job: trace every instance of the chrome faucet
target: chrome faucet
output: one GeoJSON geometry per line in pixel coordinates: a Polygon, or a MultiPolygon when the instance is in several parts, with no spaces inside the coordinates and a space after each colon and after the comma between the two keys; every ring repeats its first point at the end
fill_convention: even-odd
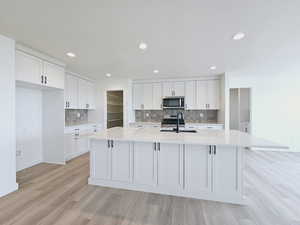
{"type": "Polygon", "coordinates": [[[177,118],[176,131],[175,129],[176,133],[179,133],[179,119],[183,119],[183,113],[182,112],[178,112],[177,114],[177,118]]]}

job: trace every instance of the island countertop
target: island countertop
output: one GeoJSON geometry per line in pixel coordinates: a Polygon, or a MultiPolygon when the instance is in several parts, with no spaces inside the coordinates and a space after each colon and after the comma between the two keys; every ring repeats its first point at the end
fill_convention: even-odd
{"type": "Polygon", "coordinates": [[[222,145],[243,147],[256,148],[288,149],[289,147],[266,140],[261,138],[257,138],[249,134],[235,130],[197,130],[197,133],[185,133],[161,132],[159,128],[129,128],[115,127],[99,132],[94,135],[90,136],[90,140],[109,140],[122,141],[145,142],[158,142],[163,143],[186,144],[213,145],[222,146],[222,145]]]}

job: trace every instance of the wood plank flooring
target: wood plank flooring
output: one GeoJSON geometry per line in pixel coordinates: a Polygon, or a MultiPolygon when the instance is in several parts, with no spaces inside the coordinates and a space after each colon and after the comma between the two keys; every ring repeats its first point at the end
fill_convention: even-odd
{"type": "Polygon", "coordinates": [[[245,192],[247,205],[243,206],[177,197],[167,196],[155,194],[98,187],[87,185],[89,169],[89,158],[88,154],[82,156],[71,161],[65,166],[61,166],[46,164],[41,164],[22,171],[17,174],[20,190],[0,199],[0,225],[23,225],[104,225],[300,225],[300,153],[272,152],[261,152],[247,151],[246,157],[245,184],[245,192]]]}

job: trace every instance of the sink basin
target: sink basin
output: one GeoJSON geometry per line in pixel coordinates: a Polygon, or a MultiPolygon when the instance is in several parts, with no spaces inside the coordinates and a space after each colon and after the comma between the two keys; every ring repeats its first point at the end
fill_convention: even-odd
{"type": "MultiPolygon", "coordinates": [[[[180,128],[179,133],[183,132],[188,133],[196,133],[197,131],[196,130],[186,129],[181,129],[180,128]]],[[[176,132],[176,129],[174,128],[172,129],[162,129],[159,131],[164,132],[176,132]]]]}

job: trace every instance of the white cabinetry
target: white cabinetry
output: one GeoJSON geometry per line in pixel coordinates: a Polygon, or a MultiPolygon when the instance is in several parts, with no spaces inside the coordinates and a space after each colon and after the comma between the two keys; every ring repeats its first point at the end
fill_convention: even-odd
{"type": "Polygon", "coordinates": [[[25,53],[17,50],[16,53],[16,80],[33,84],[62,89],[64,89],[65,72],[64,68],[55,64],[47,62],[39,58],[25,53]]]}
{"type": "Polygon", "coordinates": [[[205,81],[197,81],[197,93],[196,97],[197,101],[197,108],[200,109],[219,109],[220,101],[220,85],[219,80],[207,80],[205,81]]]}
{"type": "Polygon", "coordinates": [[[65,108],[72,109],[77,109],[78,107],[78,78],[74,77],[76,76],[68,75],[67,73],[66,77],[65,88],[65,108]]]}
{"type": "Polygon", "coordinates": [[[148,110],[161,109],[162,99],[162,95],[161,97],[162,92],[162,88],[161,83],[137,83],[133,85],[133,106],[134,110],[148,110]]]}
{"type": "Polygon", "coordinates": [[[206,193],[210,193],[212,189],[211,184],[212,186],[212,163],[211,156],[209,153],[209,146],[190,145],[186,145],[185,148],[185,187],[186,191],[193,194],[206,193]]]}
{"type": "Polygon", "coordinates": [[[131,146],[130,142],[125,142],[109,140],[105,140],[101,141],[95,141],[91,143],[91,155],[92,153],[91,162],[91,176],[92,176],[98,179],[106,180],[110,180],[119,183],[126,183],[130,182],[131,178],[131,169],[132,171],[131,162],[131,146]]]}
{"type": "Polygon", "coordinates": [[[133,106],[135,110],[139,110],[143,109],[143,95],[144,93],[143,88],[143,84],[139,83],[133,85],[133,106]]]}
{"type": "Polygon", "coordinates": [[[95,85],[91,82],[87,80],[74,76],[70,74],[66,74],[65,93],[65,108],[68,109],[94,109],[96,108],[95,103],[95,85]]]}
{"type": "Polygon", "coordinates": [[[186,81],[185,84],[185,106],[186,110],[190,110],[197,109],[196,102],[196,81],[186,81]]]}
{"type": "Polygon", "coordinates": [[[134,144],[133,162],[134,166],[133,178],[134,182],[138,185],[147,185],[152,186],[156,185],[157,181],[157,157],[156,150],[154,146],[154,143],[147,143],[139,142],[134,144]]]}
{"type": "Polygon", "coordinates": [[[185,92],[185,86],[183,81],[174,81],[170,82],[163,82],[163,97],[174,96],[184,96],[185,92]]]}
{"type": "Polygon", "coordinates": [[[16,80],[20,81],[29,82],[27,83],[37,84],[41,85],[42,83],[43,63],[42,60],[36,57],[27,54],[20,51],[16,51],[15,59],[16,61],[16,80]]]}
{"type": "Polygon", "coordinates": [[[243,153],[239,148],[235,147],[229,147],[223,146],[225,147],[218,147],[214,149],[213,160],[213,191],[218,198],[226,200],[230,199],[234,199],[242,193],[241,186],[242,188],[242,177],[241,173],[243,168],[242,167],[243,163],[242,162],[243,158],[242,153],[243,153]]]}
{"type": "Polygon", "coordinates": [[[91,157],[91,176],[88,183],[99,185],[160,193],[220,201],[236,203],[243,203],[242,187],[243,169],[243,149],[232,146],[222,146],[222,147],[187,144],[188,145],[162,143],[118,141],[92,140],[91,157]]]}
{"type": "Polygon", "coordinates": [[[164,191],[174,192],[178,192],[181,188],[182,182],[182,159],[183,159],[182,155],[181,146],[177,144],[162,144],[158,143],[158,148],[157,153],[158,151],[157,169],[158,167],[157,176],[157,183],[158,187],[164,191]]]}

